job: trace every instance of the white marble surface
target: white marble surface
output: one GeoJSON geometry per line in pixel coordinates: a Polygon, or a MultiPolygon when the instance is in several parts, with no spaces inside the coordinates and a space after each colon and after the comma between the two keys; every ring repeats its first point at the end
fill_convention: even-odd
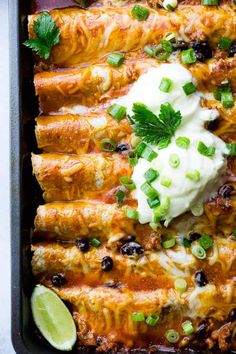
{"type": "Polygon", "coordinates": [[[1,20],[0,33],[0,48],[1,52],[0,61],[0,145],[1,149],[0,160],[0,307],[0,354],[10,354],[15,353],[11,345],[10,332],[11,321],[10,320],[10,238],[9,215],[9,96],[8,67],[8,7],[7,0],[0,0],[0,16],[1,20]]]}

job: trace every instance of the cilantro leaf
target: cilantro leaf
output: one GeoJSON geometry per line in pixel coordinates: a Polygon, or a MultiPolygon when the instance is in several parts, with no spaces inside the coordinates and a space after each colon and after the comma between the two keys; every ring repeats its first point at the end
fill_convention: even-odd
{"type": "Polygon", "coordinates": [[[146,143],[159,144],[159,142],[162,146],[164,142],[166,147],[170,141],[171,137],[174,135],[175,131],[179,126],[181,122],[182,117],[179,111],[176,112],[173,108],[170,103],[162,104],[160,108],[160,112],[159,117],[150,111],[147,106],[138,102],[133,104],[133,112],[134,114],[131,118],[132,123],[133,121],[132,127],[138,136],[141,136],[146,143]]]}
{"type": "Polygon", "coordinates": [[[41,58],[48,59],[51,53],[51,49],[57,44],[59,43],[60,39],[60,32],[53,19],[48,13],[44,12],[38,18],[34,23],[33,27],[36,37],[26,40],[23,44],[30,48],[38,54],[41,58]]]}

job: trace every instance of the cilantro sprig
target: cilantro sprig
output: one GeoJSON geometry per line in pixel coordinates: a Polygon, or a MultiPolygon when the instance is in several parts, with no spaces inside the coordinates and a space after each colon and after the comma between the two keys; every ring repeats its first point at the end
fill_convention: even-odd
{"type": "Polygon", "coordinates": [[[30,48],[34,51],[42,58],[47,59],[50,57],[51,51],[54,46],[59,43],[60,39],[60,33],[59,29],[56,25],[53,18],[46,12],[43,12],[37,19],[34,23],[33,27],[36,37],[26,40],[23,44],[30,48]]]}
{"type": "Polygon", "coordinates": [[[182,117],[180,111],[175,111],[170,103],[165,103],[160,106],[160,112],[158,116],[151,112],[145,104],[137,102],[133,104],[133,108],[132,108],[134,115],[131,117],[132,127],[136,134],[137,135],[142,137],[147,143],[158,144],[165,142],[166,147],[170,142],[171,138],[181,123],[182,117]]]}

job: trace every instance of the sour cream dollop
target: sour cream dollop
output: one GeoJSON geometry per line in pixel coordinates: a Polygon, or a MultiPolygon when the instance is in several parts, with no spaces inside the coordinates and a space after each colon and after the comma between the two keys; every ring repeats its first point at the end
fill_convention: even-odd
{"type": "Polygon", "coordinates": [[[141,189],[142,184],[146,181],[143,174],[150,168],[158,171],[160,176],[150,184],[158,191],[161,200],[168,198],[170,201],[169,209],[163,218],[166,222],[166,225],[174,218],[189,210],[196,205],[202,203],[207,200],[212,193],[217,189],[220,183],[222,174],[226,166],[226,158],[223,156],[226,151],[225,143],[219,138],[204,128],[204,122],[214,120],[218,115],[217,111],[201,107],[201,96],[199,92],[186,96],[183,87],[186,83],[195,82],[190,72],[180,64],[163,64],[156,68],[149,69],[147,73],[141,75],[131,88],[128,94],[116,101],[127,107],[128,114],[133,115],[132,108],[134,102],[143,102],[154,113],[158,115],[160,111],[160,105],[164,103],[169,102],[176,111],[180,110],[182,117],[182,121],[180,126],[176,131],[168,147],[160,150],[155,146],[151,146],[153,150],[157,152],[158,156],[150,162],[141,157],[134,168],[132,178],[136,185],[133,196],[138,202],[139,219],[140,223],[147,223],[153,221],[153,209],[150,208],[147,202],[147,197],[141,189]],[[206,146],[214,146],[216,150],[214,156],[208,157],[200,154],[197,148],[199,141],[203,141],[206,146]],[[173,81],[173,86],[170,92],[166,93],[161,91],[159,88],[162,78],[168,78],[173,81]],[[175,141],[179,137],[186,137],[190,139],[190,144],[188,149],[184,149],[177,146],[175,141]],[[180,162],[177,168],[170,167],[169,159],[172,154],[177,154],[180,162]],[[200,173],[200,177],[199,181],[194,181],[186,177],[187,172],[196,170],[200,173]],[[171,184],[168,188],[160,183],[166,178],[171,180],[171,184]]]}

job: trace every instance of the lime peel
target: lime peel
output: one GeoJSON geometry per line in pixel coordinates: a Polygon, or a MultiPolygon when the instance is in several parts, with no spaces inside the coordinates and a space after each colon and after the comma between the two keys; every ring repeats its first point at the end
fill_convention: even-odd
{"type": "Polygon", "coordinates": [[[60,298],[55,292],[48,288],[42,285],[37,285],[34,290],[31,297],[31,305],[33,317],[36,325],[42,334],[49,343],[55,348],[62,351],[71,351],[76,341],[77,336],[76,331],[76,327],[72,316],[70,312],[66,306],[60,298]]]}

